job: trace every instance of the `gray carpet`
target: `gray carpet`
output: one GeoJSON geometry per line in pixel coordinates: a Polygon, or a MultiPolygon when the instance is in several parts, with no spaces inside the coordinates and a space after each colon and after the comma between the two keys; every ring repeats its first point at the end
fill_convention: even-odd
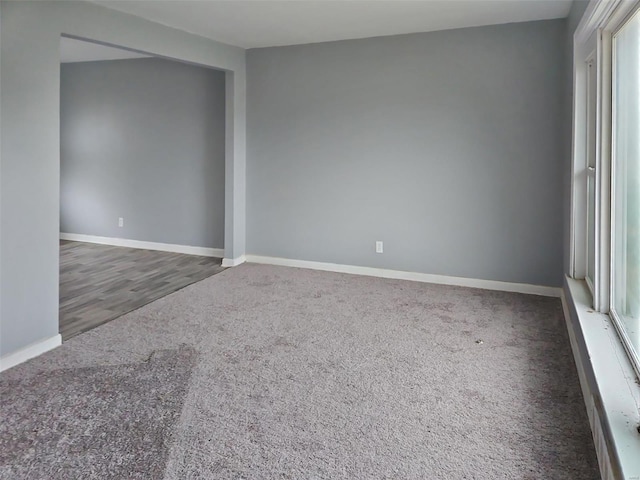
{"type": "Polygon", "coordinates": [[[599,479],[596,459],[558,299],[259,265],[243,265],[210,277],[66,342],[61,348],[0,374],[0,478],[299,479],[315,478],[490,479],[599,479]]]}
{"type": "Polygon", "coordinates": [[[15,379],[3,382],[1,403],[3,418],[0,440],[0,473],[7,478],[43,479],[56,478],[162,478],[174,425],[181,411],[195,357],[193,348],[154,352],[147,361],[115,367],[89,367],[43,372],[23,380],[15,379]]]}

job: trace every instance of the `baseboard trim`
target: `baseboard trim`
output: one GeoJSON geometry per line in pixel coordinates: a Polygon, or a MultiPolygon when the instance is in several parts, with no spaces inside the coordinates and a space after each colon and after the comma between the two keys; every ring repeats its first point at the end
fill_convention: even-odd
{"type": "Polygon", "coordinates": [[[123,247],[160,251],[193,255],[220,258],[224,257],[224,249],[192,246],[143,241],[119,238],[69,233],[60,233],[60,239],[81,242],[123,247]]]}
{"type": "Polygon", "coordinates": [[[561,294],[561,288],[526,284],[448,276],[368,267],[310,261],[255,255],[246,255],[246,262],[254,263],[303,268],[341,273],[414,281],[428,283],[484,289],[529,294],[559,298],[561,294]]]}
{"type": "Polygon", "coordinates": [[[0,372],[8,369],[40,355],[61,345],[62,341],[61,335],[57,334],[49,338],[31,344],[15,352],[6,355],[0,358],[0,372]]]}
{"type": "Polygon", "coordinates": [[[221,267],[234,267],[246,262],[246,258],[244,254],[240,256],[235,258],[223,258],[221,267]]]}

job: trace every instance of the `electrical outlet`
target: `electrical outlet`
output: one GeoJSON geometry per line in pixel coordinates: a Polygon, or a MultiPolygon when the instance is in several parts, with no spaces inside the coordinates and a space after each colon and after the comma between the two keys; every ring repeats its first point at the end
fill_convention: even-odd
{"type": "Polygon", "coordinates": [[[124,225],[124,221],[123,217],[119,217],[118,221],[118,225],[119,227],[123,227],[124,225]]]}
{"type": "Polygon", "coordinates": [[[381,241],[376,241],[375,245],[376,253],[383,253],[383,242],[381,241]]]}

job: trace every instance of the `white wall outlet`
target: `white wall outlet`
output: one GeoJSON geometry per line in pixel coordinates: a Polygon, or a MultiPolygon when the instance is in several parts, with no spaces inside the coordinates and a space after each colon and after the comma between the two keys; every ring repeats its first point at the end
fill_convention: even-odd
{"type": "Polygon", "coordinates": [[[376,241],[375,245],[376,253],[383,253],[383,242],[381,241],[376,241]]]}
{"type": "Polygon", "coordinates": [[[123,227],[124,225],[124,221],[123,217],[119,217],[118,222],[118,227],[123,227]]]}

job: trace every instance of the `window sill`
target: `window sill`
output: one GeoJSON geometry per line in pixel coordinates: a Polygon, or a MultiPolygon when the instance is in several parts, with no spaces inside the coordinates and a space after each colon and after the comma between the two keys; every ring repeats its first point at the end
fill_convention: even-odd
{"type": "Polygon", "coordinates": [[[608,315],[595,312],[591,309],[591,295],[585,282],[567,278],[564,289],[565,313],[572,338],[572,346],[581,376],[581,381],[591,423],[599,416],[613,471],[618,474],[615,478],[630,480],[640,480],[640,434],[638,430],[640,426],[640,388],[634,371],[615,329],[608,315]],[[597,416],[593,415],[591,409],[595,409],[597,416]]]}

